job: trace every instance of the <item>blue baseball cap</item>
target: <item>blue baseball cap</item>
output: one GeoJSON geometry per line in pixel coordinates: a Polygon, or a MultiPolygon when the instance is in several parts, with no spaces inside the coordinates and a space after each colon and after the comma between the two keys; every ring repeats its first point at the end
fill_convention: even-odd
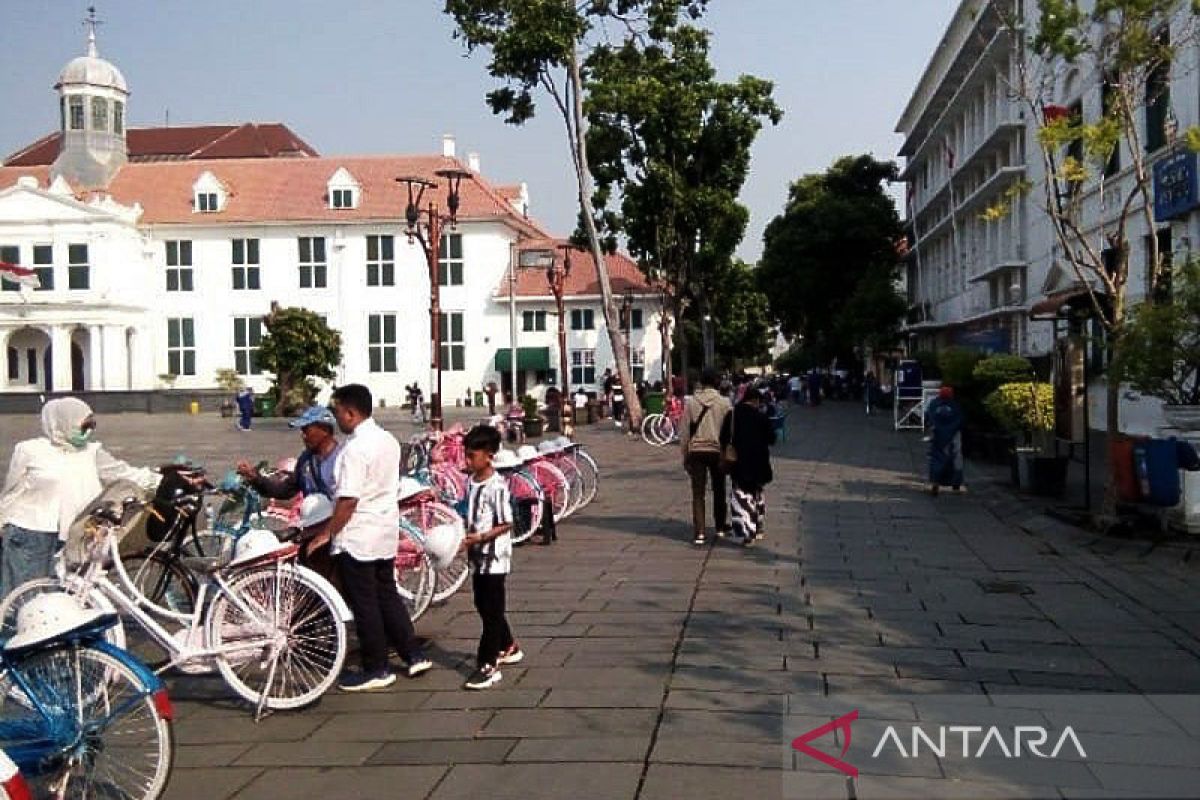
{"type": "Polygon", "coordinates": [[[291,420],[288,424],[291,428],[301,429],[313,424],[322,424],[327,426],[332,429],[336,429],[336,421],[331,411],[326,407],[314,405],[308,408],[302,415],[295,419],[291,420]]]}

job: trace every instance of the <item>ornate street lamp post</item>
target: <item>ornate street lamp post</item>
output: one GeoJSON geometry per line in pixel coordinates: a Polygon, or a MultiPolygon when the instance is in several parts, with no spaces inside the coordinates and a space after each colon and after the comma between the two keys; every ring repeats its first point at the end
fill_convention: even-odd
{"type": "MultiPolygon", "coordinates": [[[[634,377],[634,370],[632,336],[632,325],[633,293],[632,288],[627,286],[623,294],[621,313],[624,324],[627,350],[627,357],[629,365],[631,381],[637,381],[634,377]]],[[[636,391],[636,387],[624,387],[626,392],[636,391]]]]}
{"type": "Polygon", "coordinates": [[[563,253],[561,264],[557,259],[553,259],[547,270],[547,279],[556,304],[557,320],[557,336],[559,355],[559,368],[562,399],[561,404],[562,426],[567,427],[567,414],[573,412],[573,402],[570,397],[564,302],[565,281],[571,270],[570,254],[572,246],[568,244],[558,246],[563,253]]]}
{"type": "Polygon", "coordinates": [[[430,422],[433,429],[440,432],[443,428],[441,372],[441,331],[439,254],[443,225],[448,224],[453,231],[457,225],[457,214],[460,202],[459,190],[462,179],[472,174],[466,170],[450,168],[434,171],[437,177],[446,179],[448,185],[447,208],[449,213],[444,216],[439,213],[436,203],[431,199],[426,209],[421,206],[426,189],[436,189],[437,183],[420,176],[402,176],[394,180],[407,186],[407,201],[405,210],[406,232],[410,243],[415,239],[421,246],[426,258],[430,284],[430,334],[431,368],[430,422]]]}

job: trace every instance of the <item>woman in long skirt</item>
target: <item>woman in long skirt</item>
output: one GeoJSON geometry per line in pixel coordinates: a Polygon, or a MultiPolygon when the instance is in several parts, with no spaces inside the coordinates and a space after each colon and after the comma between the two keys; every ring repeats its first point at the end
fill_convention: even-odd
{"type": "Polygon", "coordinates": [[[762,392],[756,388],[749,388],[727,419],[722,431],[722,445],[732,441],[738,457],[729,467],[732,483],[731,516],[733,541],[748,546],[762,536],[765,520],[765,503],[762,490],[773,478],[769,449],[776,441],[774,429],[762,410],[762,392]]]}

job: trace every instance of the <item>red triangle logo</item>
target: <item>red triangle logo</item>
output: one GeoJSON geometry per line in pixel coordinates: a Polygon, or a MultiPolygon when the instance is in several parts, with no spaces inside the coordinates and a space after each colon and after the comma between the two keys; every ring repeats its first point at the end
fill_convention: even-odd
{"type": "Polygon", "coordinates": [[[856,767],[830,755],[811,747],[808,743],[836,730],[843,732],[844,740],[841,755],[844,758],[851,744],[851,723],[858,719],[859,713],[857,709],[843,716],[803,734],[792,741],[792,748],[842,772],[854,778],[858,777],[859,771],[856,767]]]}

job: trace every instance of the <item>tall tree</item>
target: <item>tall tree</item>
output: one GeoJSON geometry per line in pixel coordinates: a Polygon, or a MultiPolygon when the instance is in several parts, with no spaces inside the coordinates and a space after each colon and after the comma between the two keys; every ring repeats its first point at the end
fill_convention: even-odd
{"type": "MultiPolygon", "coordinates": [[[[481,47],[490,50],[489,72],[502,86],[488,93],[487,101],[494,113],[504,115],[507,122],[519,125],[533,117],[536,107],[534,92],[542,91],[549,96],[562,119],[576,180],[583,229],[597,266],[605,325],[623,385],[633,386],[627,346],[621,327],[592,203],[593,183],[587,152],[587,122],[584,112],[585,88],[583,66],[589,54],[605,41],[608,31],[615,30],[632,39],[661,38],[685,14],[694,19],[701,15],[708,0],[446,0],[445,11],[455,19],[455,37],[462,39],[470,53],[481,47]]],[[[643,413],[635,392],[626,392],[631,431],[639,429],[643,413]]]]}
{"type": "Polygon", "coordinates": [[[768,297],[758,285],[753,266],[738,259],[719,270],[713,281],[714,289],[713,296],[720,299],[714,309],[716,336],[716,352],[726,367],[733,368],[740,366],[762,366],[770,362],[770,351],[774,338],[774,329],[771,322],[768,297]]]}
{"type": "Polygon", "coordinates": [[[336,367],[341,361],[341,334],[329,327],[322,317],[310,310],[298,307],[283,307],[273,304],[270,314],[264,317],[265,333],[260,344],[258,356],[261,367],[275,374],[273,389],[280,414],[290,414],[299,408],[313,403],[317,388],[311,379],[334,380],[336,367]]]}
{"type": "MultiPolygon", "coordinates": [[[[1019,17],[1020,5],[998,7],[1004,22],[1022,49],[1018,50],[1016,83],[1010,91],[1036,122],[1042,173],[1038,201],[1052,228],[1056,244],[1054,256],[1088,293],[1092,315],[1103,326],[1112,362],[1122,363],[1128,317],[1127,289],[1131,276],[1130,225],[1139,220],[1143,234],[1155,231],[1152,172],[1154,163],[1171,152],[1171,75],[1181,55],[1195,50],[1198,0],[1097,0],[1085,7],[1074,0],[1038,0],[1030,10],[1034,25],[1019,17]],[[1059,105],[1057,77],[1069,70],[1101,84],[1100,113],[1085,120],[1079,110],[1059,105]],[[1104,214],[1085,201],[1092,185],[1107,197],[1104,214]]],[[[1155,236],[1148,236],[1147,295],[1154,297],[1172,269],[1155,236]]],[[[1121,382],[1116,375],[1106,382],[1106,430],[1110,440],[1120,433],[1121,382]]],[[[1116,482],[1110,473],[1102,512],[1112,515],[1117,503],[1116,482]]],[[[1189,129],[1185,135],[1190,147],[1200,146],[1200,129],[1189,129]]],[[[986,212],[994,217],[1008,212],[1004,200],[986,212]]]]}
{"type": "Polygon", "coordinates": [[[792,183],[784,212],[769,223],[764,233],[764,252],[756,275],[770,300],[771,310],[786,336],[802,335],[806,350],[822,360],[838,357],[849,359],[855,348],[895,330],[904,306],[891,304],[899,263],[894,244],[901,234],[901,224],[893,202],[884,189],[885,183],[898,178],[895,163],[877,161],[869,155],[840,157],[825,173],[807,175],[792,183]],[[885,305],[870,308],[882,299],[885,305]]]}
{"type": "MultiPolygon", "coordinates": [[[[709,58],[710,33],[685,23],[663,29],[649,39],[631,38],[618,45],[599,46],[586,62],[588,153],[597,188],[595,199],[599,223],[611,246],[620,235],[645,272],[665,293],[666,314],[678,321],[687,302],[695,301],[701,316],[714,315],[719,331],[725,321],[718,312],[718,282],[740,274],[731,259],[744,234],[749,213],[736,201],[749,171],[751,145],[766,120],[777,124],[783,114],[771,97],[772,83],[745,74],[732,83],[719,82],[709,58]]],[[[715,326],[702,326],[705,337],[712,337],[715,326]]],[[[714,352],[713,342],[705,341],[704,353],[714,352]]],[[[741,303],[730,298],[729,308],[740,308],[741,303]]]]}

